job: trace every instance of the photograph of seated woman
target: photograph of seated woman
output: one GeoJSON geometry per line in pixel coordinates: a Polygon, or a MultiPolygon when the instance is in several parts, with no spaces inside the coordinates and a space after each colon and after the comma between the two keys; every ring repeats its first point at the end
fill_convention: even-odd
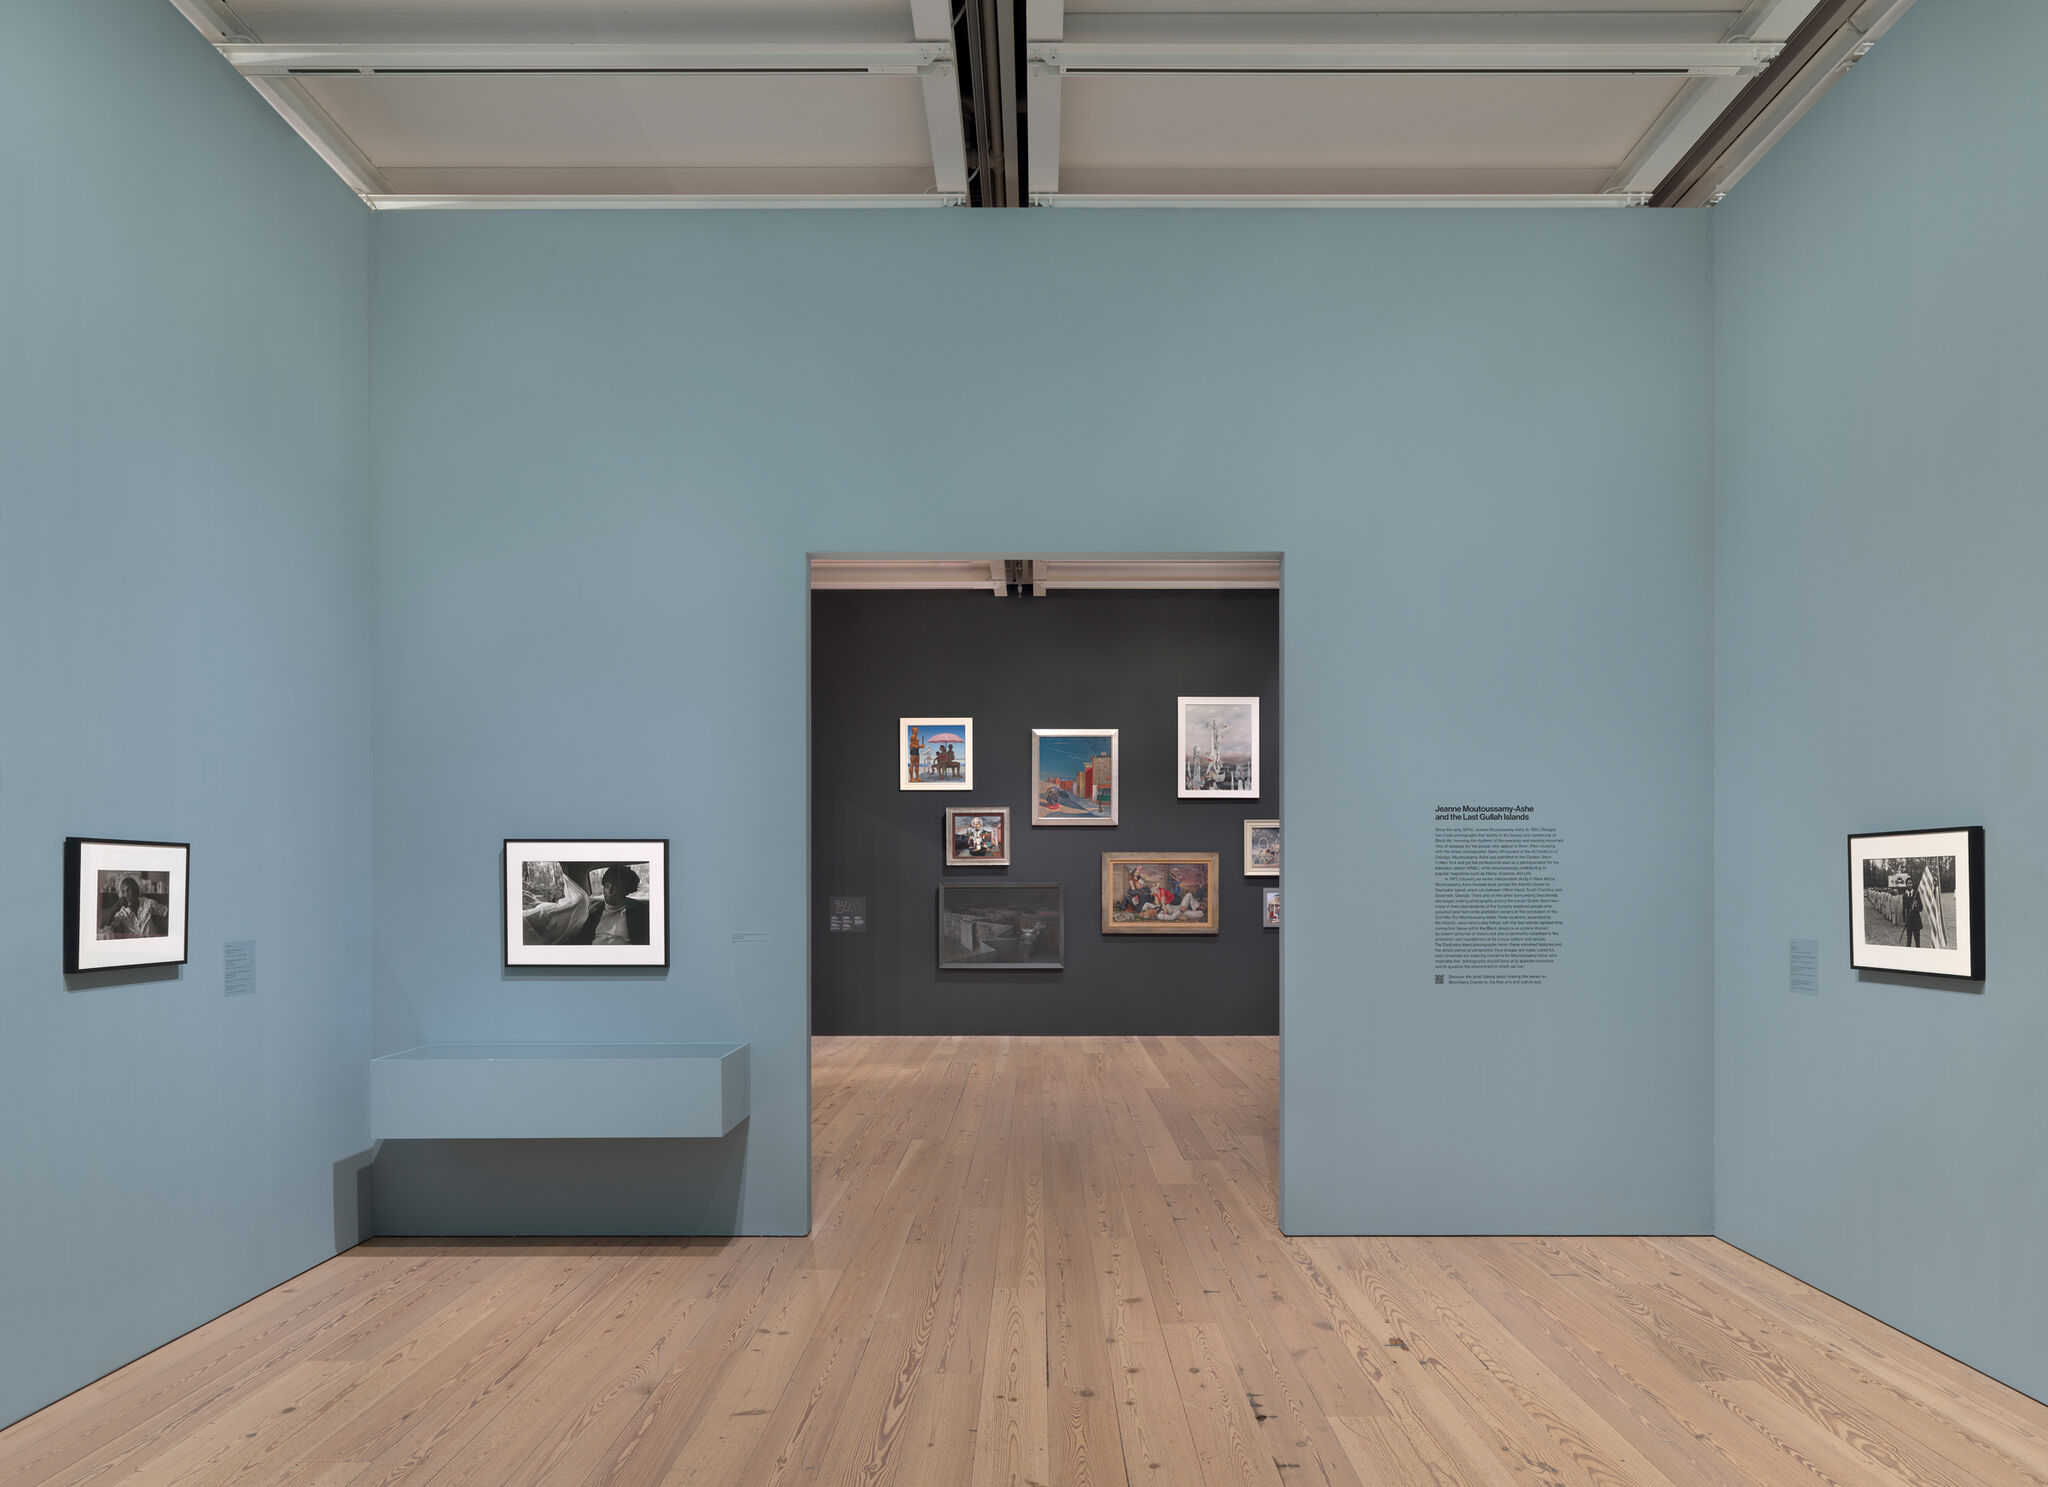
{"type": "Polygon", "coordinates": [[[136,875],[101,872],[100,877],[101,914],[96,937],[101,940],[168,936],[168,912],[162,888],[152,882],[156,894],[147,893],[136,875]]]}
{"type": "Polygon", "coordinates": [[[536,894],[531,885],[532,871],[550,864],[528,863],[529,885],[523,915],[522,941],[528,945],[647,945],[651,942],[650,899],[640,883],[647,864],[566,862],[552,865],[557,869],[547,890],[536,894]]]}

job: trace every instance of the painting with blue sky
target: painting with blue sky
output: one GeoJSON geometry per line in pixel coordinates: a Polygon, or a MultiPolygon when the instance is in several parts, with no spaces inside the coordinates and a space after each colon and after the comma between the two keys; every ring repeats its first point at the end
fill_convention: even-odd
{"type": "Polygon", "coordinates": [[[1034,729],[1033,734],[1033,823],[1037,825],[1116,825],[1118,804],[1118,735],[1115,729],[1034,729]]]}
{"type": "Polygon", "coordinates": [[[956,717],[908,717],[899,719],[897,750],[900,788],[907,790],[965,790],[973,787],[973,720],[956,717]]]}

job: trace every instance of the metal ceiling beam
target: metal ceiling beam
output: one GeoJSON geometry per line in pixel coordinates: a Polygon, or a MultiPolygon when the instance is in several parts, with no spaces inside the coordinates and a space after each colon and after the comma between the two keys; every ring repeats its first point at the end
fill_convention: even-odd
{"type": "Polygon", "coordinates": [[[391,189],[372,161],[326,113],[295,77],[286,76],[261,76],[248,79],[255,89],[344,181],[355,193],[366,198],[391,189]]]}
{"type": "Polygon", "coordinates": [[[1251,72],[1376,73],[1453,72],[1663,73],[1696,76],[1737,76],[1760,72],[1781,49],[1777,42],[1554,42],[1154,41],[1035,41],[1030,48],[1031,58],[1067,73],[1189,72],[1194,73],[1251,72]]]}
{"type": "MultiPolygon", "coordinates": [[[[1281,557],[1270,554],[1159,555],[1026,557],[1019,560],[1037,593],[1053,589],[1277,589],[1281,580],[1281,557]]],[[[810,561],[810,587],[814,590],[979,590],[1004,595],[1011,580],[1010,563],[1005,557],[900,557],[870,556],[813,556],[810,561]]]]}
{"type": "Polygon", "coordinates": [[[1029,177],[1028,188],[1033,205],[1046,204],[1040,199],[1057,193],[1059,186],[1062,90],[1062,75],[1058,66],[1033,60],[1027,68],[1029,177]]]}
{"type": "Polygon", "coordinates": [[[779,209],[806,210],[831,209],[923,209],[965,205],[965,193],[938,191],[920,194],[859,193],[556,195],[476,194],[365,194],[365,202],[378,211],[417,210],[660,210],[779,209]]]}
{"type": "Polygon", "coordinates": [[[1177,195],[1132,193],[1120,194],[1072,194],[1053,192],[1033,196],[1033,206],[1069,208],[1300,208],[1304,209],[1411,208],[1620,208],[1647,205],[1648,193],[1565,194],[1285,194],[1177,195]]]}
{"type": "Polygon", "coordinates": [[[172,4],[211,42],[250,40],[255,34],[224,0],[172,0],[172,4]]]}
{"type": "MultiPolygon", "coordinates": [[[[1747,77],[1690,78],[1605,184],[1608,191],[1653,191],[1739,98],[1749,81],[1747,77]]],[[[1821,0],[1754,0],[1726,31],[1723,40],[1783,43],[1821,0]]]]}
{"type": "Polygon", "coordinates": [[[923,39],[910,42],[770,42],[534,43],[306,43],[302,44],[220,43],[216,50],[247,77],[333,74],[505,72],[578,73],[753,72],[824,72],[911,75],[953,57],[949,39],[923,39]]]}
{"type": "Polygon", "coordinates": [[[1656,206],[1712,206],[1899,18],[1914,0],[1821,0],[1796,28],[1771,68],[1750,82],[1657,187],[1651,202],[1656,206]]]}

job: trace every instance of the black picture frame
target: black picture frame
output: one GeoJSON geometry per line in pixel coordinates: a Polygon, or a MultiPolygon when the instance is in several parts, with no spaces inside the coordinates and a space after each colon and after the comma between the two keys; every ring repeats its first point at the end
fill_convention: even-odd
{"type": "MultiPolygon", "coordinates": [[[[1006,879],[994,881],[943,880],[938,887],[936,920],[937,940],[937,967],[941,971],[1064,971],[1067,930],[1063,884],[1056,882],[1014,882],[1006,879]],[[958,910],[978,898],[986,902],[999,902],[1003,897],[1049,891],[1052,896],[1053,945],[1051,955],[1017,960],[998,960],[950,958],[947,925],[949,900],[958,910]]],[[[1044,918],[1043,912],[1034,912],[1032,917],[1044,918]]]]}
{"type": "Polygon", "coordinates": [[[1985,828],[1978,826],[1847,834],[1847,852],[1850,964],[1853,969],[1974,982],[1986,979],[1985,828]],[[1876,946],[1871,941],[1865,927],[1867,915],[1878,908],[1865,881],[1864,864],[1872,860],[1920,855],[1956,857],[1957,884],[1954,891],[1956,927],[1967,930],[1965,944],[1947,947],[1876,946]],[[1956,850],[1951,853],[1873,852],[1870,843],[1939,846],[1938,838],[1949,838],[1956,850]]]}
{"type": "Polygon", "coordinates": [[[666,970],[670,968],[672,931],[668,838],[521,838],[503,838],[500,857],[501,955],[505,970],[540,968],[602,972],[615,969],[666,970]],[[568,944],[513,946],[514,900],[519,888],[512,865],[529,861],[636,862],[643,859],[656,866],[657,891],[649,893],[649,944],[618,947],[568,944]],[[607,955],[603,951],[629,952],[607,955]]]}
{"type": "MultiPolygon", "coordinates": [[[[183,965],[189,963],[190,843],[73,836],[65,838],[63,861],[63,968],[65,975],[183,965]],[[176,956],[136,957],[125,953],[117,960],[103,960],[85,955],[85,940],[81,933],[81,916],[84,906],[84,876],[87,871],[119,870],[86,865],[87,849],[108,849],[117,859],[124,849],[152,852],[175,852],[179,858],[175,870],[180,878],[176,895],[176,932],[163,935],[166,950],[176,948],[176,956]]],[[[117,942],[128,945],[144,945],[142,938],[117,942]]]]}

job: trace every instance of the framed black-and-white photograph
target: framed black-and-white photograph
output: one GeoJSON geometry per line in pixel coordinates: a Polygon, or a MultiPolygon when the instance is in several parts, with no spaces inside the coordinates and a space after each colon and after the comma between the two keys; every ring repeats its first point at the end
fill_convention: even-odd
{"type": "Polygon", "coordinates": [[[945,813],[944,864],[948,867],[1009,866],[1011,860],[1010,811],[1008,807],[947,807],[945,813]]]}
{"type": "Polygon", "coordinates": [[[1186,798],[1255,800],[1260,795],[1260,756],[1259,697],[1215,697],[1183,696],[1178,699],[1179,797],[1186,798]]]}
{"type": "Polygon", "coordinates": [[[1984,829],[1979,826],[1879,834],[1853,834],[1848,837],[1848,856],[1852,967],[1972,980],[1985,979],[1984,829]]]}
{"type": "Polygon", "coordinates": [[[1062,884],[1050,883],[972,882],[947,881],[940,884],[938,899],[938,965],[940,970],[1062,970],[1064,954],[1064,912],[1062,884]]]}
{"type": "Polygon", "coordinates": [[[1248,820],[1243,823],[1243,871],[1246,876],[1277,877],[1280,873],[1280,823],[1276,820],[1248,820]]]}
{"type": "Polygon", "coordinates": [[[506,839],[503,858],[504,964],[509,967],[665,967],[669,964],[667,840],[554,840],[506,839]]]}
{"type": "Polygon", "coordinates": [[[187,962],[189,844],[71,837],[64,844],[64,969],[67,973],[182,964],[187,962]]]}

